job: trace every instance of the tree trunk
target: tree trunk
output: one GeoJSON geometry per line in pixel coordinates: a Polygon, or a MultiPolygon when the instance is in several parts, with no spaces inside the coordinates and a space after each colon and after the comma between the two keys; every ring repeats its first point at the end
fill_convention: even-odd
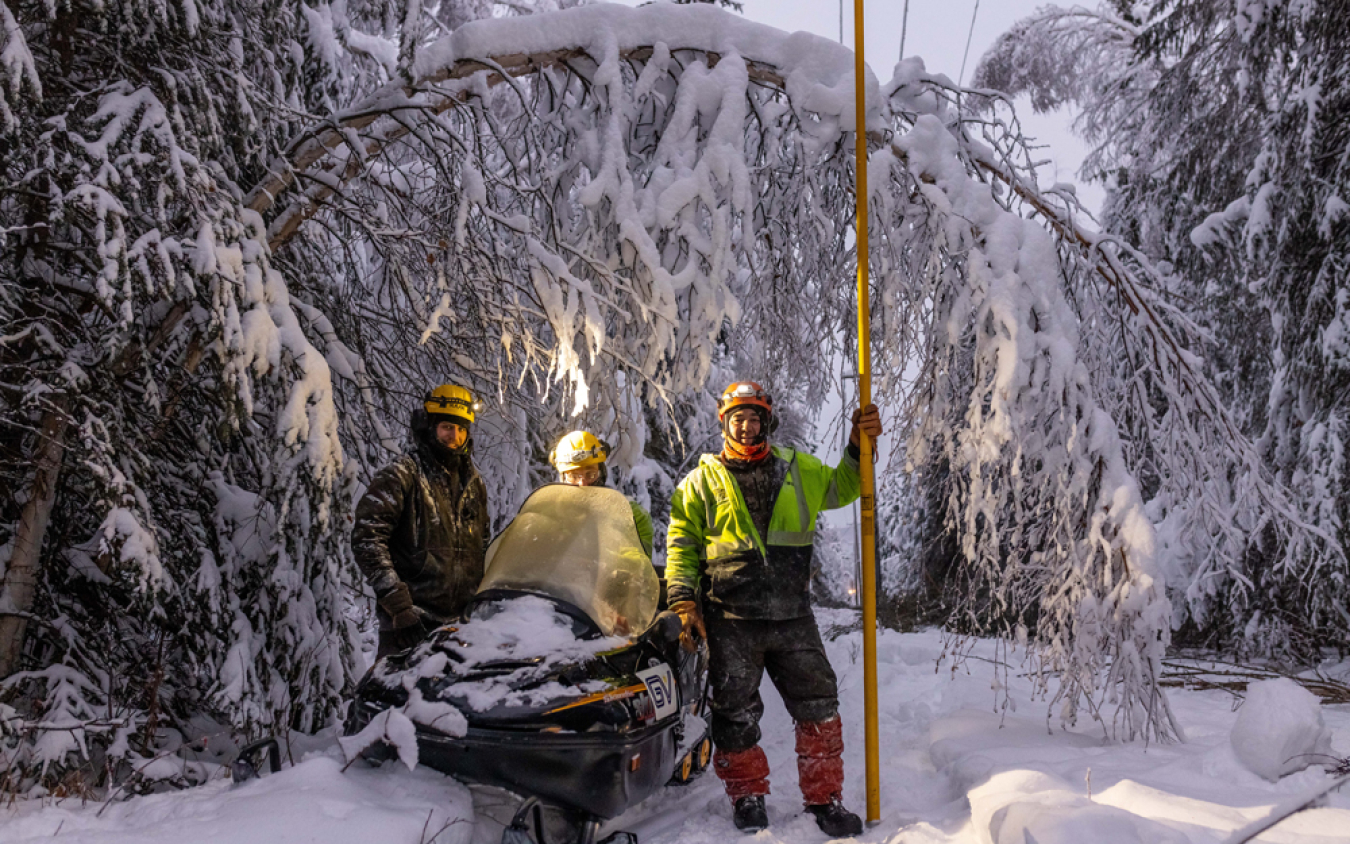
{"type": "Polygon", "coordinates": [[[7,604],[8,614],[0,616],[0,679],[7,677],[19,669],[27,625],[24,615],[31,610],[40,568],[42,544],[54,503],[68,425],[66,395],[54,397],[51,406],[41,417],[39,436],[34,446],[34,474],[28,499],[24,504],[13,543],[11,556],[5,569],[3,586],[0,590],[0,603],[7,604]]]}

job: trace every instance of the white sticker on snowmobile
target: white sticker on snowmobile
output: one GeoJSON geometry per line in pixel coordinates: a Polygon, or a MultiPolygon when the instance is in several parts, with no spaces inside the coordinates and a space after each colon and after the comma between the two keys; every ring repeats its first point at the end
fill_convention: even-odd
{"type": "Polygon", "coordinates": [[[637,671],[637,675],[644,683],[649,693],[654,706],[656,719],[659,720],[674,714],[678,708],[677,692],[673,673],[668,665],[663,663],[653,667],[637,671]]]}

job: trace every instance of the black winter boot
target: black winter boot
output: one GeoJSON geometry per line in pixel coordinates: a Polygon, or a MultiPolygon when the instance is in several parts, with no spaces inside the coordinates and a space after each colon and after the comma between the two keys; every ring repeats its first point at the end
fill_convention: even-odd
{"type": "Polygon", "coordinates": [[[743,797],[736,801],[734,808],[734,823],[737,829],[750,833],[759,831],[768,827],[768,821],[764,798],[757,795],[743,797]]]}
{"type": "Polygon", "coordinates": [[[859,816],[847,810],[837,798],[825,804],[806,806],[807,811],[814,815],[820,829],[832,838],[837,838],[860,835],[863,830],[863,823],[859,816]]]}

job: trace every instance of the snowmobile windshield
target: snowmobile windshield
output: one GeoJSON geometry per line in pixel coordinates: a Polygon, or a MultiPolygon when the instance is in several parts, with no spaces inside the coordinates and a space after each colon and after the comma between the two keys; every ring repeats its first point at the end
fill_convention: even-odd
{"type": "Polygon", "coordinates": [[[535,491],[524,503],[514,520],[495,538],[487,550],[485,576],[478,591],[517,590],[540,594],[568,603],[585,613],[606,636],[629,636],[645,630],[654,618],[659,597],[659,580],[639,538],[630,503],[621,493],[605,488],[552,484],[535,491]]]}

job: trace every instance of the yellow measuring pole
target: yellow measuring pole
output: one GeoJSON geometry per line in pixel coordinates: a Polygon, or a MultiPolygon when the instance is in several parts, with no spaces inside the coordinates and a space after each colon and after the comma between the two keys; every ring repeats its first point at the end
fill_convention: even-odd
{"type": "MultiPolygon", "coordinates": [[[[865,433],[860,436],[861,457],[861,530],[865,735],[866,816],[869,826],[880,821],[879,743],[876,633],[875,484],[873,462],[873,442],[865,433]]],[[[859,407],[871,404],[869,273],[866,106],[863,0],[854,0],[856,134],[855,139],[857,219],[856,225],[857,265],[859,407]]]]}

